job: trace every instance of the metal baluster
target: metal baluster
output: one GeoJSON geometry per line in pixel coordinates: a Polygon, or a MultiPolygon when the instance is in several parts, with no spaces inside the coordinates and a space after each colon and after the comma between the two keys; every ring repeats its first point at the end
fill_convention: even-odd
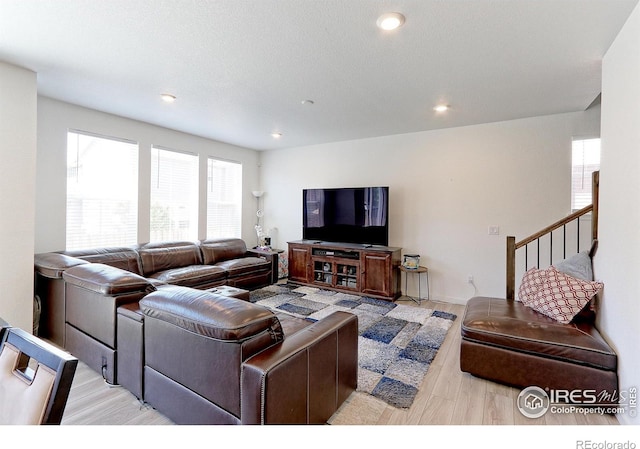
{"type": "Polygon", "coordinates": [[[563,259],[566,259],[566,225],[567,224],[563,225],[563,259]]]}
{"type": "Polygon", "coordinates": [[[580,220],[579,216],[576,220],[577,230],[577,249],[576,253],[579,253],[580,251],[580,220]]]}

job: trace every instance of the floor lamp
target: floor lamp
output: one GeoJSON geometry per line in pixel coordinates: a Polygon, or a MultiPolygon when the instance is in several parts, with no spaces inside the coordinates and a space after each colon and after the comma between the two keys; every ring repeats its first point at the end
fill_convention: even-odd
{"type": "Polygon", "coordinates": [[[257,235],[257,246],[262,246],[261,241],[261,237],[263,233],[260,223],[260,219],[264,215],[263,211],[260,207],[260,198],[264,195],[264,191],[255,190],[251,192],[255,198],[257,202],[256,211],[257,222],[255,227],[257,235]]]}

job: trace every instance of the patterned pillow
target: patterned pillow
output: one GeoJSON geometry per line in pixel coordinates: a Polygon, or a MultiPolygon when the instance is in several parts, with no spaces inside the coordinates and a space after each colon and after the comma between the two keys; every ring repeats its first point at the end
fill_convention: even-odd
{"type": "Polygon", "coordinates": [[[521,302],[526,305],[530,304],[536,297],[538,290],[546,279],[546,276],[544,270],[540,270],[535,267],[533,267],[526,272],[523,277],[518,292],[518,297],[521,302]]]}
{"type": "Polygon", "coordinates": [[[598,291],[603,288],[603,283],[595,281],[587,281],[575,278],[559,271],[553,266],[549,266],[544,272],[546,278],[537,292],[535,299],[526,305],[541,313],[546,315],[562,323],[569,323],[576,316],[598,291]]]}

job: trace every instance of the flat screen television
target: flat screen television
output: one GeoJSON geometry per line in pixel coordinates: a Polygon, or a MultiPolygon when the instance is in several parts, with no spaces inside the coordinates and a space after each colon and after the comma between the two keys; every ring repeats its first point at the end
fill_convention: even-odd
{"type": "Polygon", "coordinates": [[[360,187],[358,188],[320,188],[303,190],[303,239],[310,240],[388,246],[389,224],[388,217],[389,207],[389,187],[360,187]]]}

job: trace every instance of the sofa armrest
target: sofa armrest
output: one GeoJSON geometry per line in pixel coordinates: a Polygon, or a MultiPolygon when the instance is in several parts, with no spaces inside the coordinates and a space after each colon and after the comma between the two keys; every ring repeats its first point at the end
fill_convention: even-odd
{"type": "Polygon", "coordinates": [[[271,264],[271,283],[274,284],[278,282],[279,276],[279,254],[277,251],[267,250],[263,250],[255,248],[247,250],[246,256],[262,258],[271,264]]]}
{"type": "Polygon", "coordinates": [[[88,263],[67,269],[62,275],[67,285],[76,286],[96,293],[105,296],[116,296],[140,292],[150,292],[156,290],[147,279],[141,276],[131,272],[104,264],[96,263],[88,263]]]}
{"type": "Polygon", "coordinates": [[[253,248],[254,249],[247,249],[246,253],[245,253],[244,257],[256,257],[264,259],[270,262],[272,262],[278,258],[278,253],[274,251],[269,251],[261,250],[253,248]]]}
{"type": "Polygon", "coordinates": [[[325,423],[357,387],[358,341],[358,316],[345,312],[334,313],[288,337],[283,341],[255,355],[243,363],[241,378],[241,420],[243,424],[296,424],[325,423]]]}
{"type": "Polygon", "coordinates": [[[34,255],[34,268],[36,273],[46,278],[55,279],[61,279],[64,271],[72,267],[88,263],[87,261],[71,256],[58,253],[40,253],[34,255]]]}

